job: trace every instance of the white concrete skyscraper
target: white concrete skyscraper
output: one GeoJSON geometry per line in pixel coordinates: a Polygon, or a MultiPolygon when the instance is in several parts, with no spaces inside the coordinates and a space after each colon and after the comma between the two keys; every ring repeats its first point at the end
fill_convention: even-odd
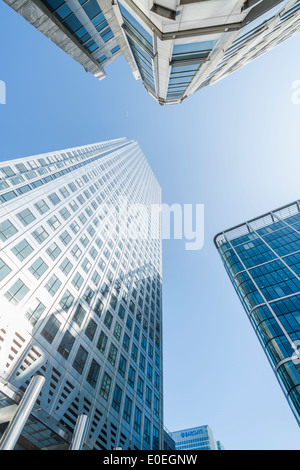
{"type": "Polygon", "coordinates": [[[17,448],[33,449],[48,448],[52,446],[69,447],[78,418],[87,416],[85,448],[103,450],[118,447],[125,449],[161,449],[163,440],[162,359],[162,282],[160,217],[148,222],[149,208],[162,202],[160,187],[138,144],[124,138],[0,163],[0,399],[0,436],[8,430],[6,416],[12,416],[16,405],[34,377],[43,376],[45,380],[36,403],[18,441],[17,448]]]}

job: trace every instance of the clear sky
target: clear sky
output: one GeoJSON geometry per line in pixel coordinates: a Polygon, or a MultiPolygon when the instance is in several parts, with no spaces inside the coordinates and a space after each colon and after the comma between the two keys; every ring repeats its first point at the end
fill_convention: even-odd
{"type": "Polygon", "coordinates": [[[0,105],[0,161],[122,137],[138,140],[162,188],[163,202],[169,204],[205,204],[205,247],[198,252],[185,250],[184,241],[167,239],[163,243],[164,384],[165,406],[165,425],[172,430],[208,424],[213,431],[215,438],[222,441],[226,449],[300,449],[300,435],[299,428],[237,296],[232,287],[213,243],[216,233],[300,198],[300,154],[299,150],[300,106],[292,103],[292,83],[300,78],[299,52],[300,34],[213,86],[196,93],[179,106],[161,107],[147,94],[141,82],[136,82],[125,60],[121,58],[107,68],[107,79],[100,81],[96,79],[4,3],[0,1],[0,80],[6,81],[7,105],[0,105]]]}

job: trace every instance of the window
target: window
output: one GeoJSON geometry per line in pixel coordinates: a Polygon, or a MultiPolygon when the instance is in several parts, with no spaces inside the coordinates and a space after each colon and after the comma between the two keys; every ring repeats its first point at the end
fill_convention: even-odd
{"type": "Polygon", "coordinates": [[[66,247],[67,243],[68,245],[72,239],[72,238],[69,233],[65,230],[59,237],[62,242],[66,247]]]}
{"type": "Polygon", "coordinates": [[[144,372],[145,370],[145,358],[143,354],[140,354],[140,360],[139,365],[140,369],[144,372]]]}
{"type": "Polygon", "coordinates": [[[87,273],[88,273],[91,267],[91,263],[90,262],[86,257],[81,265],[82,269],[87,273]]]}
{"type": "Polygon", "coordinates": [[[144,422],[144,439],[146,443],[150,444],[150,421],[145,415],[144,422]]]}
{"type": "Polygon", "coordinates": [[[57,205],[60,201],[60,199],[55,192],[51,194],[48,197],[48,198],[51,202],[53,205],[57,205]]]}
{"type": "Polygon", "coordinates": [[[12,304],[17,305],[25,296],[29,291],[28,287],[19,279],[9,288],[9,289],[5,294],[5,296],[12,304]]]}
{"type": "Polygon", "coordinates": [[[84,234],[83,234],[80,239],[80,241],[85,248],[89,242],[89,241],[88,237],[84,234]]]}
{"type": "Polygon", "coordinates": [[[24,226],[26,226],[35,220],[36,218],[29,209],[26,209],[17,214],[18,219],[21,221],[24,226]]]}
{"type": "Polygon", "coordinates": [[[74,246],[71,251],[71,253],[74,257],[77,260],[80,256],[82,252],[80,248],[79,249],[78,245],[74,245],[74,246]]]}
{"type": "Polygon", "coordinates": [[[159,448],[159,431],[154,425],[153,428],[153,448],[154,450],[158,450],[159,448]]]}
{"type": "Polygon", "coordinates": [[[128,352],[130,344],[130,337],[126,334],[128,333],[124,333],[123,341],[123,345],[124,349],[128,352]]]}
{"type": "Polygon", "coordinates": [[[105,371],[100,391],[100,395],[106,400],[108,400],[111,384],[111,378],[105,371]]]}
{"type": "Polygon", "coordinates": [[[103,353],[105,352],[105,351],[108,339],[108,338],[102,330],[101,332],[96,346],[102,354],[103,353]]]}
{"type": "Polygon", "coordinates": [[[50,210],[50,208],[44,200],[42,200],[34,204],[35,207],[39,212],[42,215],[49,210],[50,210]]]}
{"type": "Polygon", "coordinates": [[[142,415],[141,410],[137,407],[135,408],[134,423],[134,429],[139,435],[141,432],[141,419],[142,415]]]}
{"type": "Polygon", "coordinates": [[[121,325],[117,322],[116,321],[114,329],[114,333],[113,333],[116,339],[119,341],[121,336],[122,329],[121,325]]]}
{"type": "Polygon", "coordinates": [[[41,334],[50,344],[53,342],[54,338],[58,331],[61,325],[61,324],[56,318],[54,315],[51,315],[45,326],[41,332],[41,334]]]}
{"type": "Polygon", "coordinates": [[[6,177],[16,176],[15,175],[15,173],[10,166],[4,166],[6,167],[2,167],[1,170],[6,177]]]}
{"type": "Polygon", "coordinates": [[[118,314],[122,320],[123,318],[124,320],[125,313],[125,309],[123,305],[121,304],[119,308],[119,310],[118,314]]]}
{"type": "Polygon", "coordinates": [[[93,359],[90,367],[89,372],[86,379],[89,384],[94,388],[96,387],[96,384],[99,376],[100,370],[100,365],[93,359]]]}
{"type": "Polygon", "coordinates": [[[61,354],[64,359],[66,359],[68,358],[72,348],[75,341],[75,339],[69,331],[66,331],[60,344],[57,350],[61,354]]]}
{"type": "Polygon", "coordinates": [[[52,216],[51,218],[47,220],[48,225],[52,228],[51,229],[55,231],[61,224],[59,220],[56,216],[52,216]]]}
{"type": "Polygon", "coordinates": [[[73,266],[71,262],[70,262],[68,258],[65,258],[61,264],[60,264],[59,268],[62,272],[64,274],[67,276],[71,270],[73,266]]]}
{"type": "Polygon", "coordinates": [[[137,345],[136,347],[135,343],[133,343],[132,346],[131,356],[134,361],[137,362],[138,350],[137,345]]]}
{"type": "Polygon", "coordinates": [[[12,271],[1,258],[0,260],[0,281],[1,281],[12,271]]]}
{"type": "Polygon", "coordinates": [[[95,292],[89,287],[87,287],[87,288],[84,294],[83,293],[83,298],[86,302],[87,304],[91,305],[91,303],[95,294],[95,292]]]}
{"type": "Polygon", "coordinates": [[[132,330],[132,326],[133,322],[132,318],[128,315],[126,323],[126,327],[131,331],[132,330]]]}
{"type": "Polygon", "coordinates": [[[76,355],[75,359],[73,363],[73,368],[81,375],[83,371],[87,358],[88,354],[86,350],[80,345],[76,355]]]}
{"type": "Polygon", "coordinates": [[[17,229],[13,226],[9,220],[8,219],[6,220],[0,224],[0,239],[3,241],[5,241],[16,233],[17,233],[17,229]]]}
{"type": "Polygon", "coordinates": [[[132,407],[132,400],[127,396],[126,395],[124,406],[123,417],[126,422],[130,424],[131,419],[132,407]]]}
{"type": "Polygon", "coordinates": [[[123,377],[125,377],[127,361],[126,360],[123,356],[122,354],[120,357],[120,358],[118,370],[118,373],[123,377]]]}
{"type": "Polygon", "coordinates": [[[100,280],[100,276],[97,271],[94,271],[94,272],[91,279],[95,286],[97,286],[99,284],[100,280]]]}
{"type": "Polygon", "coordinates": [[[122,397],[122,393],[123,393],[121,388],[116,384],[115,387],[112,403],[112,407],[119,413],[121,404],[122,397]]]}
{"type": "Polygon", "coordinates": [[[30,266],[29,270],[33,276],[37,279],[39,279],[45,272],[48,268],[48,266],[40,257],[30,266]]]}
{"type": "Polygon", "coordinates": [[[153,375],[153,369],[152,365],[148,362],[147,367],[147,378],[151,381],[152,381],[153,375]]]}
{"type": "Polygon", "coordinates": [[[73,232],[74,233],[76,234],[80,229],[79,224],[78,226],[77,222],[73,222],[70,226],[70,227],[73,232]]]}
{"type": "Polygon", "coordinates": [[[156,371],[155,373],[155,377],[154,375],[155,380],[154,381],[155,387],[158,391],[159,390],[160,384],[159,373],[158,375],[156,371]]]}
{"type": "Polygon", "coordinates": [[[99,297],[96,303],[94,308],[94,312],[96,313],[98,317],[100,317],[103,310],[103,304],[100,298],[99,297]]]}
{"type": "Polygon", "coordinates": [[[72,281],[73,286],[78,290],[79,290],[82,285],[82,284],[84,280],[82,276],[77,272],[74,277],[72,281]]]}
{"type": "Polygon", "coordinates": [[[58,245],[54,242],[47,248],[46,252],[50,257],[53,260],[55,260],[61,252],[61,250],[58,245]]]}
{"type": "Polygon", "coordinates": [[[62,283],[57,277],[56,275],[52,275],[50,279],[48,281],[45,286],[46,290],[48,291],[51,296],[54,296],[58,290],[62,283]]]}
{"type": "Polygon", "coordinates": [[[71,215],[67,208],[63,207],[65,208],[62,208],[59,212],[59,213],[64,220],[67,220],[71,215]]]}
{"type": "Polygon", "coordinates": [[[44,311],[46,307],[36,298],[31,307],[26,311],[25,316],[32,325],[35,325],[41,316],[44,311]]]}
{"type": "Polygon", "coordinates": [[[59,190],[60,192],[64,198],[67,198],[70,194],[66,188],[67,187],[63,187],[59,190]]]}
{"type": "Polygon", "coordinates": [[[39,226],[32,234],[32,235],[39,244],[41,244],[49,235],[46,231],[42,226],[39,226]]]}
{"type": "Polygon", "coordinates": [[[140,376],[138,377],[137,390],[137,395],[141,398],[143,398],[144,386],[144,382],[140,376]]]}
{"type": "Polygon", "coordinates": [[[74,296],[67,290],[64,294],[59,304],[64,311],[67,312],[71,306],[74,300],[74,296]]]}
{"type": "Polygon", "coordinates": [[[137,341],[139,341],[140,334],[140,330],[138,326],[136,325],[134,329],[134,336],[137,341]]]}
{"type": "Polygon", "coordinates": [[[86,314],[86,310],[79,304],[77,307],[73,317],[74,322],[80,327],[82,324],[86,314]]]}
{"type": "Polygon", "coordinates": [[[97,326],[96,322],[92,319],[90,319],[86,329],[85,331],[85,335],[92,341],[94,337],[97,327],[97,326]]]}
{"type": "Polygon", "coordinates": [[[111,344],[108,355],[108,361],[114,366],[115,364],[118,350],[117,349],[112,342],[111,344]]]}
{"type": "Polygon", "coordinates": [[[104,321],[104,324],[108,327],[106,328],[110,329],[112,324],[113,318],[112,314],[108,311],[106,314],[104,321]]]}
{"type": "Polygon", "coordinates": [[[135,371],[132,366],[130,366],[128,376],[128,384],[133,388],[134,388],[135,382],[135,373],[136,375],[135,371]]]}
{"type": "Polygon", "coordinates": [[[159,416],[159,400],[157,396],[155,394],[154,397],[154,414],[157,416],[159,416]]]}
{"type": "Polygon", "coordinates": [[[20,261],[22,261],[33,252],[33,249],[25,239],[20,242],[14,247],[11,250],[20,261]]]}
{"type": "Polygon", "coordinates": [[[146,404],[150,409],[152,405],[152,391],[147,385],[146,388],[146,404]]]}

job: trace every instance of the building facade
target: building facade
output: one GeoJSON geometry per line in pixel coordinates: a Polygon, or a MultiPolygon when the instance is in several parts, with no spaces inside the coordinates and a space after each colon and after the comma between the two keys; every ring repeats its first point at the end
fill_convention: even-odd
{"type": "Polygon", "coordinates": [[[178,450],[224,450],[223,446],[218,446],[214,438],[212,431],[209,426],[205,425],[203,426],[197,427],[171,432],[170,434],[172,438],[175,442],[175,449],[178,450]]]}
{"type": "Polygon", "coordinates": [[[300,206],[299,201],[270,212],[231,229],[226,230],[215,237],[215,243],[229,277],[236,291],[291,408],[299,425],[300,423],[300,357],[298,353],[300,342],[300,206]]]}
{"type": "Polygon", "coordinates": [[[175,450],[175,442],[171,436],[171,434],[165,427],[164,430],[164,450],[175,450]]]}
{"type": "Polygon", "coordinates": [[[37,401],[38,405],[22,435],[27,447],[44,448],[57,444],[66,444],[75,427],[78,416],[87,415],[88,424],[85,448],[102,450],[120,447],[124,449],[163,449],[162,312],[162,281],[160,219],[152,220],[151,234],[148,228],[147,211],[153,204],[161,204],[161,189],[138,144],[123,138],[110,141],[0,163],[0,244],[0,433],[4,431],[2,418],[5,406],[17,403],[14,397],[25,392],[33,376],[42,375],[46,380],[37,401]]]}
{"type": "Polygon", "coordinates": [[[106,77],[105,68],[118,57],[124,56],[136,80],[140,79],[148,93],[161,105],[178,104],[198,90],[205,86],[213,84],[298,32],[300,25],[300,0],[232,0],[224,2],[219,0],[60,0],[4,0],[27,20],[99,79],[106,77]]]}

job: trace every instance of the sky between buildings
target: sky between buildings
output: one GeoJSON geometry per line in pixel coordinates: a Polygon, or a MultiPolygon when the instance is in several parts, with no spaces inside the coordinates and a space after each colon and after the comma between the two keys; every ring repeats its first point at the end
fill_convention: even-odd
{"type": "Polygon", "coordinates": [[[136,82],[125,60],[121,58],[107,68],[107,78],[100,82],[5,4],[0,1],[0,79],[6,83],[6,105],[0,105],[0,161],[123,137],[138,141],[162,188],[163,202],[167,204],[205,204],[205,243],[201,251],[185,251],[185,240],[163,240],[164,380],[165,424],[171,431],[206,424],[210,425],[216,439],[222,441],[226,449],[300,449],[299,428],[226,273],[213,242],[216,233],[300,198],[300,105],[292,104],[293,82],[300,79],[299,51],[300,34],[213,86],[199,91],[180,105],[162,108],[147,94],[141,82],[136,82]]]}

